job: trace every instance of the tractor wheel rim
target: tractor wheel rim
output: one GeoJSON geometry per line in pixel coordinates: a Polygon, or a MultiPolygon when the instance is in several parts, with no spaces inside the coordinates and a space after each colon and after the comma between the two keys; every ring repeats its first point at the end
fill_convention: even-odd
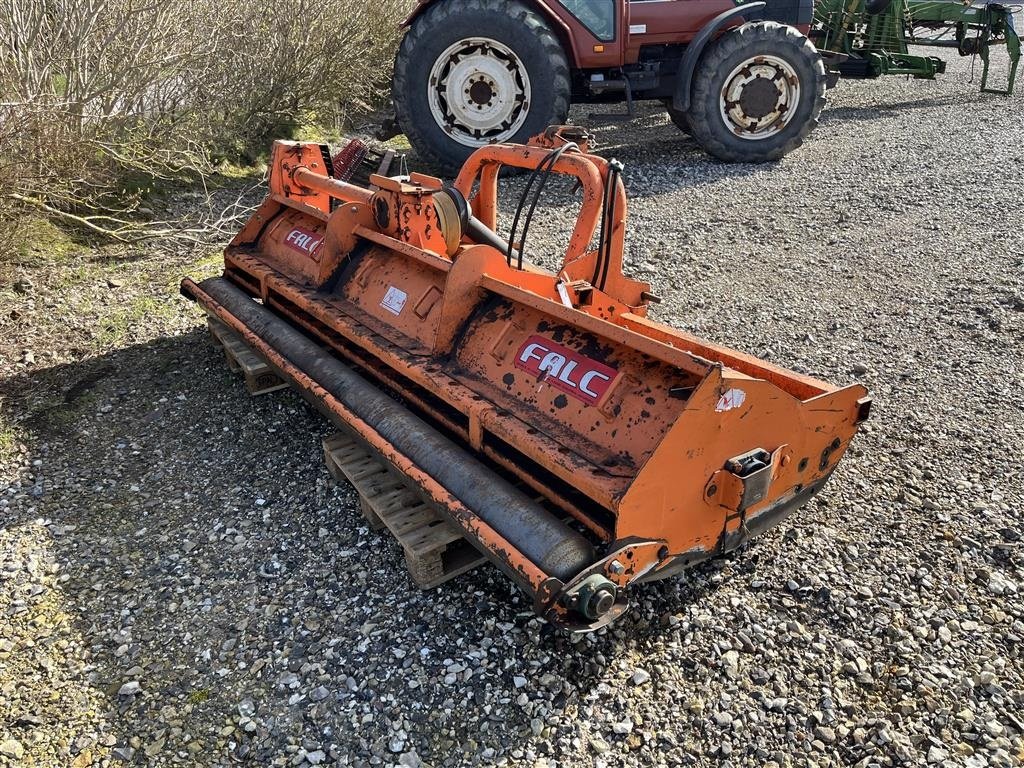
{"type": "Polygon", "coordinates": [[[722,118],[729,129],[738,137],[747,140],[763,140],[779,134],[789,125],[796,111],[800,96],[800,80],[793,66],[779,57],[760,55],[745,60],[733,69],[725,80],[722,88],[720,109],[722,118]]]}
{"type": "Polygon", "coordinates": [[[526,120],[530,105],[531,87],[529,76],[521,60],[510,48],[495,40],[480,37],[461,40],[448,48],[436,59],[429,77],[429,99],[432,116],[438,125],[454,140],[463,145],[475,147],[507,140],[516,134],[526,120]]]}

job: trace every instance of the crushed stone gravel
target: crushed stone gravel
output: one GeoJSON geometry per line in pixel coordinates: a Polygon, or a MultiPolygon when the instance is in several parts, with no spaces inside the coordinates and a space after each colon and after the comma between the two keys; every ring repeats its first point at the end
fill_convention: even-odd
{"type": "MultiPolygon", "coordinates": [[[[353,491],[330,482],[319,449],[327,424],[289,391],[251,400],[207,339],[198,313],[184,302],[99,356],[5,356],[2,385],[20,388],[2,407],[25,436],[0,473],[0,766],[183,765],[532,766],[1014,766],[1024,761],[1024,479],[1024,216],[1019,209],[1024,100],[977,95],[966,61],[951,60],[949,73],[934,82],[891,80],[841,83],[805,147],[773,166],[726,166],[709,160],[652,108],[630,124],[596,129],[604,151],[624,161],[631,200],[626,265],[664,297],[654,317],[780,364],[839,383],[862,380],[875,396],[874,416],[820,497],[750,547],[679,578],[640,588],[632,612],[611,628],[585,637],[559,634],[534,618],[526,601],[496,570],[484,567],[425,594],[411,584],[398,545],[364,526],[353,491]]],[[[59,291],[32,310],[47,276],[30,273],[0,290],[3,304],[43,325],[64,300],[59,291]]],[[[571,220],[571,198],[555,189],[531,230],[531,243],[549,259],[571,220]]],[[[147,293],[154,285],[128,281],[109,291],[147,293]]],[[[510,206],[521,180],[505,181],[510,206]]]]}

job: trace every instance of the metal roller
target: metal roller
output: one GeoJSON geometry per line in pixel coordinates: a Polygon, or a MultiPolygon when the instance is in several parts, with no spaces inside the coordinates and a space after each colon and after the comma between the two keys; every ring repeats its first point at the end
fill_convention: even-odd
{"type": "Polygon", "coordinates": [[[368,382],[334,357],[223,278],[210,278],[199,284],[200,288],[268,345],[276,350],[368,424],[504,537],[545,573],[565,581],[595,561],[594,549],[586,539],[436,430],[368,382]]]}

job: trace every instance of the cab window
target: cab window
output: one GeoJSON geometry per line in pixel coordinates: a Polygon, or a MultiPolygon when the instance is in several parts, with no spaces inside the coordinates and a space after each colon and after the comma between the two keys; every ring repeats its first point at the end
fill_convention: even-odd
{"type": "Polygon", "coordinates": [[[615,18],[616,0],[560,0],[562,5],[598,39],[604,41],[615,40],[615,18]]]}

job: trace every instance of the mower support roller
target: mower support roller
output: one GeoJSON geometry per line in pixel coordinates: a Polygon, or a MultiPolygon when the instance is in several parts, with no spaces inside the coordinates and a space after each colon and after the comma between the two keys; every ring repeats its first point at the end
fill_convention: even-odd
{"type": "Polygon", "coordinates": [[[269,196],[226,250],[224,277],[182,284],[182,292],[240,335],[309,401],[384,459],[532,597],[537,613],[562,628],[592,631],[624,613],[632,583],[664,577],[739,545],[787,516],[822,488],[869,410],[870,399],[859,384],[840,388],[757,360],[645,318],[651,287],[622,273],[622,260],[627,202],[618,164],[589,153],[585,132],[554,127],[525,145],[494,145],[476,150],[452,187],[431,176],[373,177],[374,192],[328,177],[325,146],[278,141],[273,150],[269,196]],[[555,274],[531,264],[527,234],[539,195],[551,174],[575,178],[583,203],[560,268],[555,274]],[[519,203],[520,231],[499,237],[497,180],[504,165],[534,170],[519,203]]]}
{"type": "Polygon", "coordinates": [[[594,561],[594,547],[582,536],[394,400],[376,388],[309,339],[223,278],[211,278],[199,284],[187,283],[187,291],[233,329],[243,334],[250,345],[276,366],[318,407],[324,407],[341,426],[356,430],[360,436],[389,453],[389,458],[406,461],[435,482],[424,488],[435,500],[446,499],[444,506],[461,527],[471,527],[474,538],[484,533],[500,543],[504,540],[537,567],[533,570],[501,558],[512,576],[526,587],[539,581],[535,570],[566,580],[594,561]]]}

